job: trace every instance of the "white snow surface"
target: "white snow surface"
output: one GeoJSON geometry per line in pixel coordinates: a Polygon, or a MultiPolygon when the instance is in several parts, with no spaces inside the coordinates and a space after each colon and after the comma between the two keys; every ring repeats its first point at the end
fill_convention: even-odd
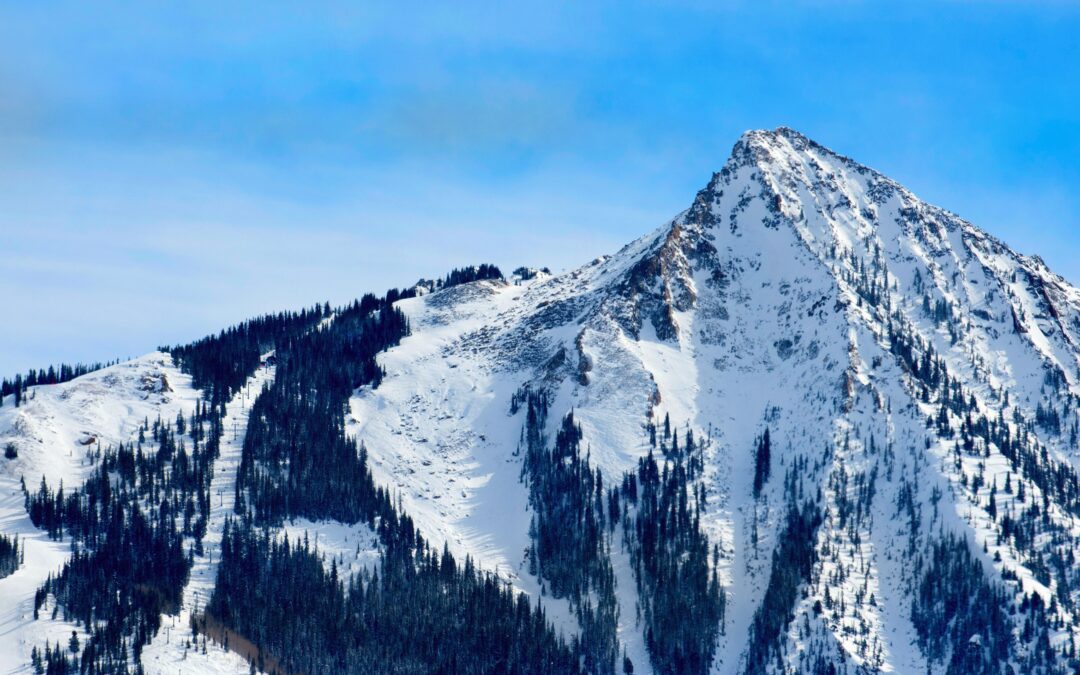
{"type": "MultiPolygon", "coordinates": [[[[517,449],[524,415],[510,413],[511,396],[525,386],[552,394],[551,427],[571,410],[582,425],[591,460],[611,486],[649,450],[646,422],[663,420],[705,442],[708,506],[703,527],[721,552],[717,568],[726,588],[727,610],[712,672],[736,673],[744,670],[749,626],[768,586],[773,551],[785,517],[783,479],[798,457],[808,462],[797,474],[805,498],[819,499],[826,516],[817,536],[818,560],[796,604],[779,659],[785,672],[802,672],[810,656],[821,653],[854,672],[943,673],[946,661],[926,662],[910,618],[916,562],[946,531],[964,536],[995,584],[1050,599],[1058,583],[1038,581],[1029,551],[1017,551],[986,511],[991,484],[997,483],[997,510],[1019,509],[1017,497],[1001,492],[1006,478],[1025,484],[1030,503],[1044,499],[1037,487],[1012,470],[997,446],[953,463],[956,440],[942,437],[926,419],[939,413],[891,351],[889,325],[910,331],[943,358],[950,379],[961,384],[980,414],[1003,420],[1013,434],[1024,424],[1053,460],[1080,468],[1080,456],[1070,432],[1080,417],[1080,292],[1034,257],[1022,256],[950,212],[928,205],[889,179],[784,128],[744,134],[726,163],[682,215],[617,252],[562,275],[470,283],[400,301],[413,333],[378,358],[387,375],[377,388],[358,388],[350,402],[347,431],[365,444],[376,481],[391,490],[431,544],[474,559],[536,600],[542,587],[524,565],[530,517],[517,449]],[[772,477],[756,499],[751,490],[754,442],[767,427],[773,442],[772,477]],[[841,509],[874,476],[875,491],[866,515],[841,523],[841,509]],[[1062,434],[1029,423],[1041,406],[1061,413],[1062,434]],[[917,505],[915,523],[898,515],[899,496],[909,488],[917,505]],[[924,309],[924,301],[946,305],[949,322],[939,321],[924,309]],[[814,611],[826,596],[844,601],[841,609],[814,611]],[[870,280],[879,301],[864,298],[870,280]],[[969,479],[978,473],[986,478],[977,490],[969,479]],[[1007,568],[1017,580],[1000,581],[1007,568]]],[[[143,418],[189,410],[198,393],[159,353],[54,387],[40,387],[25,407],[0,407],[0,444],[11,437],[19,445],[20,459],[2,465],[0,528],[27,541],[27,566],[0,584],[0,672],[19,672],[29,655],[27,605],[44,576],[63,562],[67,548],[32,530],[22,508],[17,476],[78,484],[83,472],[80,441],[95,436],[105,443],[128,439],[143,418]],[[157,373],[166,375],[171,392],[154,391],[157,373]]],[[[186,632],[186,613],[209,596],[222,516],[231,511],[232,483],[250,399],[229,405],[226,439],[214,476],[214,509],[205,559],[197,560],[180,616],[166,621],[186,632]]],[[[308,537],[351,574],[378,562],[376,539],[368,528],[294,520],[278,536],[308,537]]],[[[619,638],[639,673],[650,669],[629,561],[616,540],[612,547],[620,612],[619,638]]],[[[171,636],[146,649],[150,672],[243,672],[247,666],[227,653],[187,655],[171,636]]],[[[547,614],[566,635],[579,631],[566,601],[542,597],[547,614]]],[[[1049,518],[1080,545],[1079,520],[1050,499],[1049,518]]],[[[1055,647],[1079,637],[1072,613],[1059,607],[1055,647]]],[[[69,626],[38,622],[53,640],[70,636],[69,626]]],[[[1051,542],[1039,539],[1035,549],[1048,553],[1051,542]]],[[[954,430],[965,422],[949,414],[954,430]]]]}
{"type": "MultiPolygon", "coordinates": [[[[170,355],[156,352],[91,373],[62,384],[31,387],[26,403],[16,408],[10,395],[0,409],[0,448],[14,442],[19,451],[17,460],[0,459],[0,534],[18,535],[25,552],[25,563],[13,574],[0,580],[0,674],[30,672],[30,649],[43,646],[46,641],[66,645],[74,626],[60,620],[51,620],[52,602],[41,609],[39,622],[33,620],[34,594],[50,574],[58,572],[71,553],[69,541],[54,541],[33,526],[24,507],[20,480],[24,475],[29,489],[36,489],[43,475],[54,490],[62,480],[67,488],[80,486],[91,467],[86,450],[134,440],[144,419],[173,420],[178,412],[190,415],[200,395],[191,385],[191,378],[174,367],[170,355]]],[[[87,636],[80,631],[80,640],[87,636]]]]}
{"type": "MultiPolygon", "coordinates": [[[[787,466],[799,455],[811,462],[800,478],[810,496],[819,490],[827,517],[818,534],[821,554],[784,646],[784,668],[797,673],[815,649],[865,671],[920,673],[942,671],[943,662],[926,663],[911,623],[912,555],[907,548],[910,526],[896,515],[898,489],[913,484],[920,510],[917,554],[947,530],[966,536],[994,581],[1006,566],[1020,577],[1011,587],[1049,597],[1054,588],[1035,581],[1027,557],[999,540],[984,507],[991,483],[1001,486],[1009,469],[998,449],[963,461],[967,477],[984,470],[986,484],[974,492],[947,460],[955,441],[942,440],[925,422],[938,406],[919,401],[917,387],[888,348],[889,318],[929,343],[983,413],[995,417],[1008,391],[1008,411],[1032,420],[1039,402],[1065,411],[1064,428],[1075,424],[1080,380],[1080,292],[1034,258],[1022,256],[953,214],[926,204],[894,182],[791,131],[748,132],[690,209],[622,250],[565,274],[512,283],[478,282],[399,302],[410,319],[413,334],[379,358],[388,375],[377,389],[363,388],[352,398],[350,431],[366,444],[377,480],[394,489],[427,538],[477,560],[534,597],[540,586],[523,564],[530,513],[515,451],[524,419],[510,414],[510,395],[525,385],[554,394],[550,425],[572,410],[582,425],[592,460],[610,486],[649,449],[644,424],[669,415],[673,425],[708,440],[706,481],[710,503],[704,527],[719,549],[729,605],[713,671],[730,674],[744,669],[748,627],[769,582],[772,551],[785,514],[782,483],[787,466]],[[751,493],[754,439],[768,426],[774,447],[772,479],[758,500],[751,493]],[[871,512],[855,526],[839,524],[836,507],[877,471],[871,512]],[[881,307],[861,299],[859,277],[872,268],[881,284],[881,307]],[[954,335],[923,310],[923,297],[949,303],[954,335]],[[811,611],[826,592],[847,599],[843,613],[811,611]],[[1046,373],[1061,372],[1063,386],[1051,392],[1046,373]]],[[[650,668],[633,608],[636,590],[623,561],[616,560],[621,608],[620,637],[640,673],[650,668]]],[[[1032,433],[1056,458],[1076,465],[1079,457],[1069,438],[1035,427],[1032,433]]],[[[578,630],[566,607],[549,597],[543,600],[567,634],[578,630]]],[[[1080,532],[1075,516],[1051,509],[1068,531],[1080,532]]],[[[1053,638],[1058,645],[1076,630],[1068,626],[1053,638]]]]}
{"type": "Polygon", "coordinates": [[[234,514],[236,475],[239,467],[251,405],[265,383],[273,381],[275,367],[260,367],[226,406],[226,416],[222,421],[223,434],[211,484],[211,511],[206,534],[203,540],[203,554],[195,557],[178,614],[161,616],[163,628],[144,649],[142,661],[147,673],[166,675],[176,672],[247,673],[250,667],[242,657],[211,642],[207,644],[206,655],[185,643],[193,638],[190,627],[192,613],[201,613],[213,593],[225,523],[234,514]]]}

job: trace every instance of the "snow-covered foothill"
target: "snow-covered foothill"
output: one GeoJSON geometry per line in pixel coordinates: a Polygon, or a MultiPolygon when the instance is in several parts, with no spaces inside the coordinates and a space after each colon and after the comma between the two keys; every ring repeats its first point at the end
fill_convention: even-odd
{"type": "Polygon", "coordinates": [[[78,487],[93,466],[87,451],[134,440],[144,420],[173,420],[179,412],[189,416],[200,396],[191,385],[191,378],[176,369],[169,354],[156,352],[102,369],[61,384],[31,387],[22,405],[16,408],[10,395],[0,409],[0,447],[13,443],[19,452],[16,460],[0,459],[0,533],[10,536],[18,535],[25,561],[15,573],[0,580],[0,673],[30,673],[31,649],[59,641],[65,647],[75,626],[63,621],[63,610],[58,608],[56,621],[52,619],[54,603],[47,603],[40,611],[38,622],[33,619],[34,595],[50,574],[58,572],[70,555],[70,544],[67,540],[54,541],[33,526],[26,511],[20,482],[24,477],[29,488],[34,489],[43,477],[54,489],[62,483],[69,488],[78,487]]]}

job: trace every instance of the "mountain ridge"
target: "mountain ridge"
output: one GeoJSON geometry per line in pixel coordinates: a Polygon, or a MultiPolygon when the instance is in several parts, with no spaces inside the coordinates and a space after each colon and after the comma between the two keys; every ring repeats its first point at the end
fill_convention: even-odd
{"type": "MultiPolygon", "coordinates": [[[[1070,553],[1080,542],[1080,342],[1080,292],[1034,256],[1023,256],[955,214],[924,202],[898,183],[785,127],[745,132],[687,209],[615,253],[560,275],[498,278],[493,274],[385,299],[407,322],[405,331],[377,352],[378,371],[348,395],[342,433],[361,445],[374,483],[389,491],[426,541],[491,572],[545,610],[546,621],[580,642],[594,671],[611,673],[626,658],[638,672],[1003,672],[1064,673],[1075,667],[1080,574],[1070,553]],[[581,578],[567,572],[562,560],[578,560],[581,578]],[[544,490],[562,484],[558,500],[544,490]]],[[[323,332],[361,305],[306,319],[295,330],[323,332]]],[[[0,407],[0,441],[24,442],[4,418],[0,407]]]]}
{"type": "MultiPolygon", "coordinates": [[[[789,261],[793,244],[805,274],[791,279],[761,281],[792,297],[774,304],[786,317],[812,315],[826,328],[819,339],[809,339],[772,330],[768,341],[748,335],[734,351],[712,361],[753,374],[756,366],[744,364],[755,351],[767,374],[800,353],[826,359],[824,368],[795,379],[821,400],[838,391],[840,416],[851,414],[860,396],[873,398],[874,409],[887,407],[889,398],[918,399],[875,382],[883,373],[872,363],[893,358],[889,326],[912,313],[926,347],[948,354],[965,335],[972,344],[988,342],[1017,360],[972,384],[990,395],[1021,375],[1030,385],[1024,413],[1034,418],[1045,364],[1061,371],[1076,356],[1058,349],[1071,343],[1065,322],[1045,323],[1033,308],[1045,301],[1047,314],[1072,312],[1075,290],[1059,278],[1050,277],[1050,295],[1045,295],[1045,266],[1015,254],[998,241],[950,213],[923,203],[893,181],[795,136],[799,147],[788,145],[795,132],[772,134],[752,131],[737,144],[732,159],[697,196],[692,207],[665,226],[625,247],[617,254],[547,282],[547,286],[577,286],[585,297],[597,279],[611,278],[608,295],[592,304],[567,297],[554,301],[573,308],[595,307],[591,313],[568,312],[563,324],[585,327],[553,349],[543,380],[600,388],[601,395],[578,392],[574,410],[588,437],[604,425],[590,419],[587,401],[608,396],[634,379],[632,369],[623,368],[611,386],[597,364],[626,357],[629,350],[611,350],[620,340],[647,341],[650,327],[656,339],[688,351],[731,340],[746,328],[724,329],[721,324],[738,310],[708,289],[738,286],[740,278],[758,272],[773,260],[789,261]],[[950,303],[971,302],[990,322],[973,313],[958,319],[952,335],[942,340],[943,318],[927,323],[919,300],[932,294],[942,316],[950,303]],[[1015,293],[1015,299],[992,313],[978,305],[990,301],[978,290],[994,284],[1000,289],[996,301],[1015,293]],[[902,269],[903,277],[887,271],[866,272],[876,264],[884,268],[886,255],[902,269]],[[1032,288],[1011,288],[1010,274],[1035,279],[1032,288]],[[892,318],[893,303],[902,304],[904,294],[917,298],[892,318]],[[1021,345],[1002,335],[1018,326],[1021,345]],[[767,156],[766,172],[760,183],[753,175],[767,156]],[[954,279],[982,274],[975,284],[954,283],[954,279]],[[795,239],[779,241],[782,221],[795,239]],[[600,340],[590,331],[606,326],[611,330],[600,340]],[[776,142],[785,145],[779,161],[771,151],[776,142]],[[766,245],[739,246],[744,236],[766,245]],[[879,216],[878,210],[891,210],[889,220],[879,216]],[[801,189],[816,199],[798,198],[801,189]],[[792,170],[791,157],[801,158],[792,170]],[[551,375],[561,367],[562,379],[551,375]]],[[[673,395],[659,373],[644,367],[630,411],[673,406],[685,414],[696,406],[673,395]]],[[[619,453],[593,444],[591,457],[602,465],[626,466],[610,459],[619,453]]],[[[976,373],[986,359],[981,353],[974,366],[966,356],[943,367],[976,373]]],[[[763,294],[746,286],[734,294],[736,301],[763,294]]],[[[544,296],[543,286],[525,295],[544,296]]],[[[749,447],[751,438],[730,445],[749,447]]],[[[905,375],[902,369],[891,375],[900,381],[905,375]]],[[[696,379],[691,368],[681,379],[696,379]]],[[[1046,442],[1064,449],[1052,436],[1046,442]]],[[[739,467],[739,458],[724,457],[739,467]]],[[[986,489],[975,499],[986,500],[986,489]]],[[[766,575],[764,566],[753,574],[766,575]]]]}

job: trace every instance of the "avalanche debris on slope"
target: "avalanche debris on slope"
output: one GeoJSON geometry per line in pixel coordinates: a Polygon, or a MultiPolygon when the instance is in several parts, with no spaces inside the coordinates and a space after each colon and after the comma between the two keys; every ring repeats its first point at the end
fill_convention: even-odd
{"type": "MultiPolygon", "coordinates": [[[[525,386],[552,393],[552,421],[573,408],[591,456],[611,485],[648,450],[645,422],[667,417],[710,441],[705,478],[710,504],[703,525],[718,548],[729,601],[716,673],[776,667],[746,662],[748,630],[770,583],[770,562],[786,512],[785,468],[800,462],[799,490],[823,508],[813,571],[774,654],[793,671],[821,666],[906,672],[944,671],[957,654],[931,658],[916,648],[911,599],[924,558],[945,531],[966,536],[991,582],[1005,585],[1017,603],[1033,591],[1054,604],[1050,645],[1067,652],[1074,635],[1075,570],[1054,571],[1053,562],[1080,534],[1072,503],[1057,503],[1038,473],[1051,466],[1055,476],[1074,475],[1080,363],[1080,290],[950,213],[924,203],[896,183],[789,130],[744,134],[726,165],[678,218],[613,255],[561,276],[504,283],[482,282],[402,302],[414,333],[380,359],[388,375],[378,390],[363,389],[352,399],[352,431],[367,444],[378,479],[395,489],[431,541],[446,541],[535,595],[539,584],[525,569],[529,517],[516,449],[523,421],[509,412],[511,396],[525,386]],[[1022,520],[1021,503],[1001,494],[1007,479],[1043,507],[1038,537],[1027,543],[1003,532],[1002,512],[1022,520]],[[751,490],[754,439],[766,428],[772,433],[774,477],[758,497],[751,490]],[[1020,451],[983,439],[982,423],[1032,449],[1033,460],[1009,459],[1020,451]],[[985,511],[993,489],[996,517],[985,511]],[[931,358],[934,381],[922,380],[931,358]],[[975,449],[956,453],[963,439],[975,449]]],[[[618,635],[644,668],[641,629],[624,610],[618,635]]],[[[1015,664],[1035,664],[1037,648],[1018,623],[1009,658],[1015,664]]],[[[559,613],[569,632],[577,630],[569,613],[559,613]]]]}
{"type": "MultiPolygon", "coordinates": [[[[400,301],[413,333],[378,358],[387,375],[377,388],[361,387],[351,398],[346,430],[365,444],[375,481],[391,490],[430,544],[473,559],[537,600],[546,587],[529,569],[532,515],[520,451],[526,417],[519,405],[530,392],[545,392],[549,438],[569,411],[581,428],[585,460],[613,487],[655,448],[660,426],[698,439],[704,465],[688,488],[705,495],[699,525],[716,549],[709,562],[726,588],[726,607],[712,672],[990,672],[1001,663],[1021,672],[1066,672],[1075,649],[1080,580],[1074,553],[1080,543],[1080,292],[1033,257],[1023,256],[949,212],[926,204],[893,181],[788,129],[748,132],[685,213],[613,254],[560,276],[523,268],[506,280],[485,278],[400,301]],[[941,581],[966,591],[967,597],[942,598],[941,581]]],[[[18,475],[77,485],[84,476],[86,448],[130,439],[143,419],[191,410],[198,395],[163,354],[153,354],[52,387],[38,387],[21,408],[0,407],[0,443],[15,442],[20,456],[3,464],[3,532],[23,534],[29,565],[2,581],[6,653],[27,662],[26,610],[40,581],[66,559],[65,547],[32,530],[19,502],[18,475]]],[[[614,529],[608,546],[618,608],[617,640],[637,672],[648,672],[652,639],[637,615],[642,603],[623,533],[614,529]]],[[[278,535],[310,537],[351,571],[374,564],[378,553],[370,529],[291,521],[278,535]]],[[[568,635],[582,634],[569,599],[544,596],[546,614],[568,635]]],[[[157,640],[148,653],[158,667],[175,667],[179,653],[157,640]]],[[[210,557],[197,561],[190,590],[208,589],[210,557]]],[[[226,494],[232,444],[224,448],[215,482],[226,494]]],[[[186,664],[226,672],[234,661],[186,664]]],[[[229,504],[214,503],[217,523],[229,504]]],[[[53,639],[69,627],[48,625],[53,639]]]]}

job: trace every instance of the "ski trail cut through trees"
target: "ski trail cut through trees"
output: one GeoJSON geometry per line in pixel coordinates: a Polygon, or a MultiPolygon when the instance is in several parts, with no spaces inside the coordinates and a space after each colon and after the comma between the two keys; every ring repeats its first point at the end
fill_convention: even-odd
{"type": "Polygon", "coordinates": [[[212,672],[237,672],[238,664],[245,671],[247,667],[239,656],[225,652],[218,646],[209,647],[205,656],[194,649],[188,651],[183,643],[191,637],[191,617],[193,613],[201,614],[212,595],[215,583],[225,520],[234,514],[236,476],[241,457],[252,403],[264,386],[272,382],[275,375],[275,366],[265,366],[258,369],[226,406],[219,456],[214,463],[214,473],[210,487],[211,508],[207,531],[203,541],[203,555],[195,555],[179,614],[163,617],[161,629],[153,641],[144,651],[143,664],[149,673],[172,673],[193,665],[190,659],[211,657],[212,664],[198,664],[212,672]]]}

